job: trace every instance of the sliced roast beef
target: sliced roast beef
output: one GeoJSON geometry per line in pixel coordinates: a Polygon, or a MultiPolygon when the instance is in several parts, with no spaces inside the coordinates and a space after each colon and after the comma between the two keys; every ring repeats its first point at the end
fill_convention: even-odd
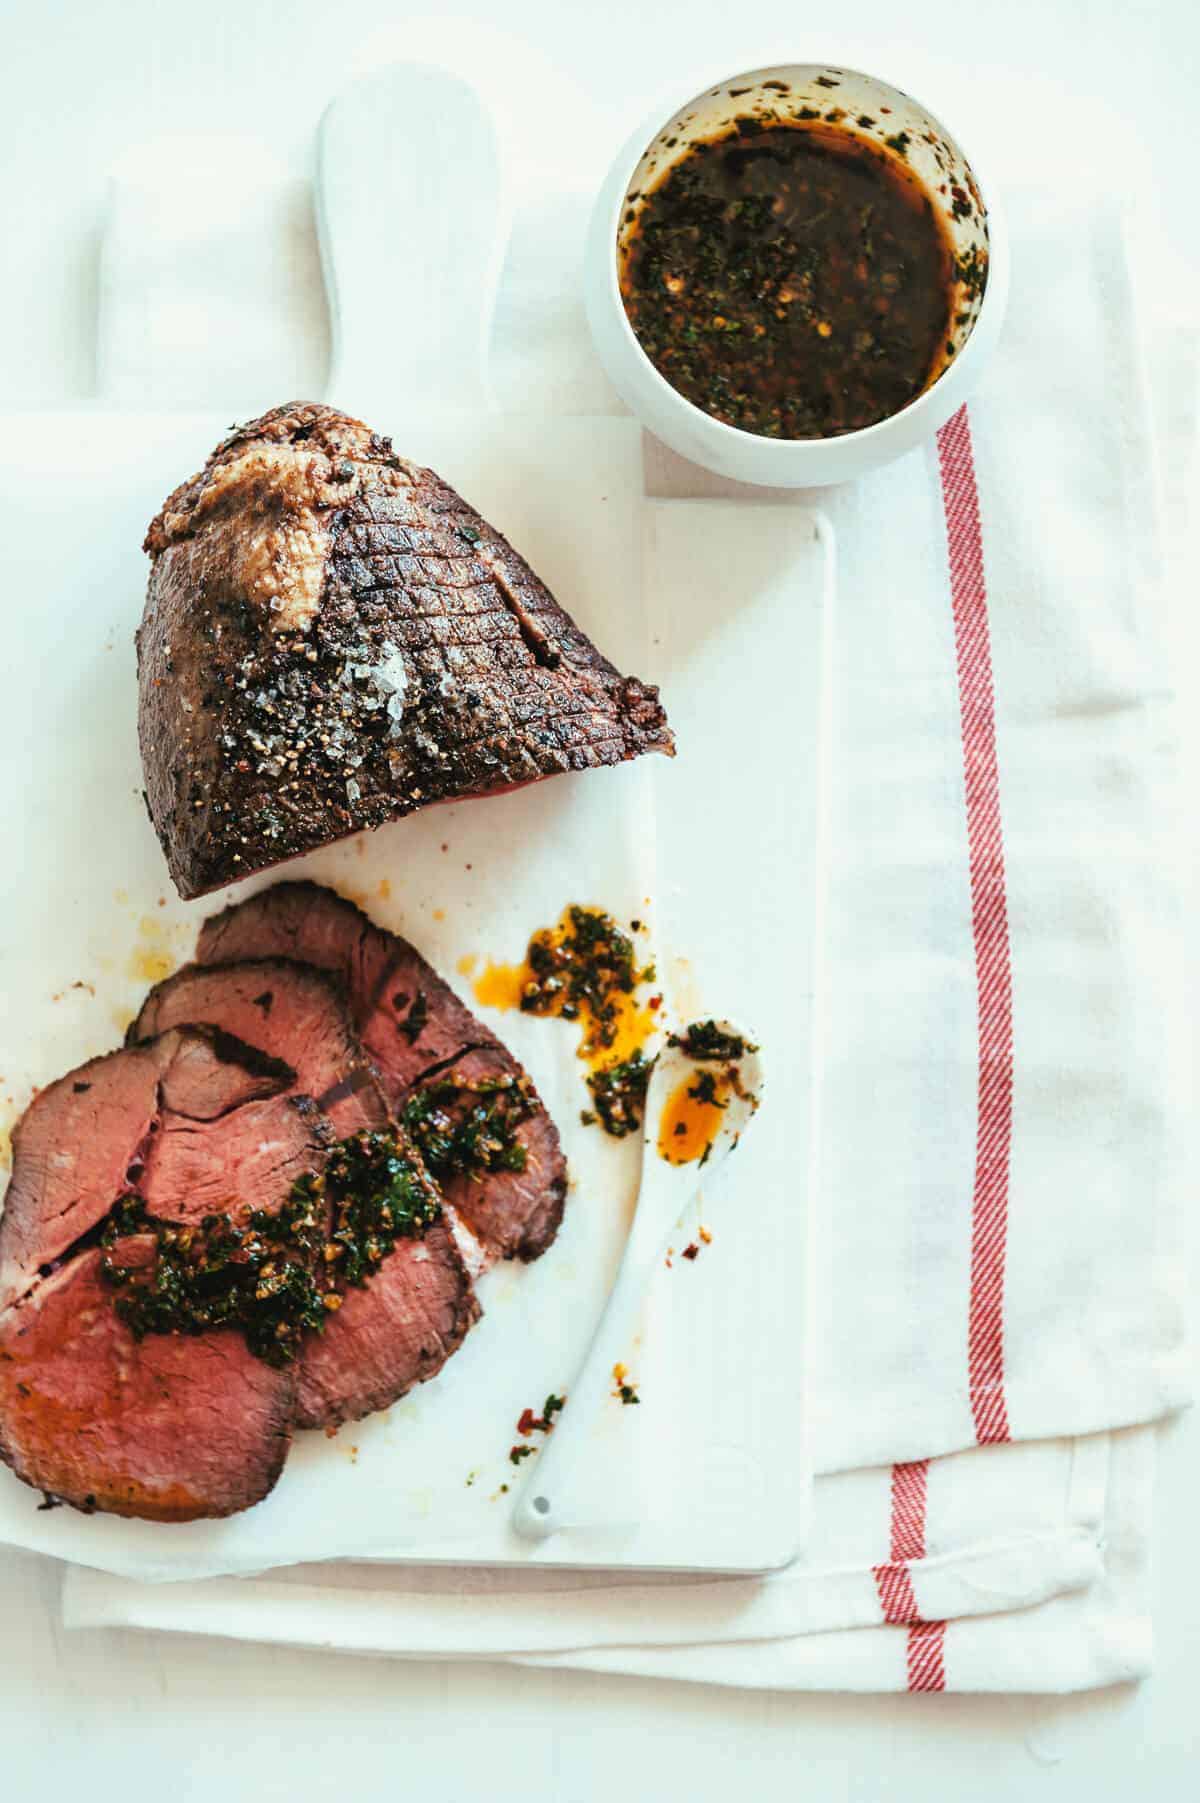
{"type": "Polygon", "coordinates": [[[188,1126],[220,1122],[222,1117],[289,1088],[295,1075],[289,1067],[237,1043],[231,1036],[203,1031],[171,1032],[154,1041],[94,1059],[39,1092],[13,1133],[13,1170],[0,1221],[0,1310],[26,1291],[39,1274],[100,1223],[118,1197],[134,1186],[165,1117],[188,1126]]]}
{"type": "MultiPolygon", "coordinates": [[[[335,973],[345,986],[354,1023],[380,1075],[391,1110],[400,1114],[414,1089],[434,1073],[458,1070],[464,1083],[509,1078],[523,1086],[530,1115],[517,1134],[527,1159],[524,1171],[491,1170],[453,1176],[437,1173],[447,1200],[491,1257],[537,1258],[552,1241],[562,1218],[567,1169],[557,1130],[522,1067],[486,1024],[480,1022],[409,942],[378,927],[356,906],[319,885],[308,882],[276,884],[204,922],[196,951],[200,962],[279,956],[310,960],[335,973]]],[[[292,1057],[285,1044],[267,1048],[292,1057]]]]}
{"type": "MultiPolygon", "coordinates": [[[[523,1169],[437,1171],[446,1203],[493,1256],[531,1261],[539,1258],[555,1238],[562,1219],[566,1190],[566,1167],[557,1128],[540,1103],[516,1129],[516,1142],[525,1156],[523,1169]]],[[[453,1119],[475,1106],[491,1085],[511,1079],[514,1063],[507,1051],[486,1048],[470,1051],[449,1066],[432,1073],[418,1088],[435,1090],[439,1107],[453,1119]]]]}
{"type": "Polygon", "coordinates": [[[433,472],[405,461],[364,424],[326,407],[293,402],[229,434],[200,472],[172,493],[147,533],[152,569],[138,642],[140,738],[148,808],[180,894],[198,895],[308,850],[441,800],[486,795],[559,773],[610,764],[674,746],[656,690],[618,673],[574,623],[507,541],[433,472]]]}
{"type": "Polygon", "coordinates": [[[333,891],[310,882],[276,884],[208,919],[200,931],[196,958],[204,965],[244,958],[291,957],[334,972],[345,988],[356,1031],[380,1073],[389,1104],[396,1109],[418,1078],[435,1065],[452,1060],[468,1047],[486,1045],[502,1050],[494,1033],[477,1019],[410,942],[375,925],[360,909],[333,891]]]}
{"type": "Polygon", "coordinates": [[[288,1095],[250,1103],[212,1122],[195,1122],[166,1109],[144,1155],[144,1169],[131,1168],[132,1183],[152,1218],[194,1226],[208,1215],[247,1209],[276,1211],[300,1177],[319,1172],[334,1135],[324,1115],[308,1097],[288,1095]]]}
{"type": "Polygon", "coordinates": [[[375,925],[363,911],[331,889],[310,881],[279,881],[208,917],[201,924],[195,958],[201,964],[225,964],[265,958],[286,958],[335,973],[348,995],[356,1026],[360,1026],[383,982],[395,954],[395,937],[375,925]]]}
{"type": "Polygon", "coordinates": [[[101,1279],[99,1249],[84,1252],[36,1287],[26,1299],[0,1315],[0,1457],[27,1483],[82,1509],[168,1521],[227,1515],[260,1501],[276,1483],[288,1451],[297,1380],[295,1367],[273,1368],[252,1355],[239,1332],[225,1330],[195,1336],[149,1335],[138,1342],[113,1309],[113,1290],[101,1279]]]}
{"type": "Polygon", "coordinates": [[[129,1032],[133,1043],[186,1023],[206,1023],[251,1044],[292,1067],[295,1092],[316,1098],[338,1137],[386,1123],[387,1109],[374,1072],[359,1043],[342,994],[327,976],[307,965],[276,957],[210,967],[192,964],[153,988],[129,1032]]]}
{"type": "Polygon", "coordinates": [[[323,1333],[307,1342],[300,1364],[295,1419],[300,1428],[332,1428],[390,1406],[416,1384],[433,1377],[461,1343],[480,1312],[469,1277],[447,1225],[439,1221],[418,1238],[400,1240],[365,1288],[344,1288],[339,1309],[330,1318],[323,1333]]]}
{"type": "MultiPolygon", "coordinates": [[[[273,1486],[286,1455],[297,1377],[258,1360],[235,1330],[134,1335],[116,1310],[116,1291],[103,1277],[99,1239],[117,1202],[136,1193],[144,1215],[182,1224],[243,1204],[278,1211],[298,1176],[322,1170],[332,1135],[314,1104],[291,1093],[295,1071],[224,1032],[188,1027],[94,1060],[39,1093],[14,1133],[14,1165],[0,1226],[4,1306],[0,1313],[0,1455],[22,1479],[81,1507],[168,1520],[227,1514],[259,1500],[273,1486]]],[[[159,1253],[154,1236],[127,1231],[109,1256],[130,1271],[153,1264],[159,1253]]]]}

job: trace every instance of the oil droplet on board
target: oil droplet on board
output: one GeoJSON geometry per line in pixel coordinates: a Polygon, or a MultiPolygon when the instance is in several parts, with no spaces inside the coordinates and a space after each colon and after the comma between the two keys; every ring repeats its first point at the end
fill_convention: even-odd
{"type": "Polygon", "coordinates": [[[167,934],[162,923],[149,916],[143,916],[139,924],[139,942],[131,953],[125,972],[133,980],[148,984],[160,982],[173,971],[175,963],[168,946],[167,934]]]}

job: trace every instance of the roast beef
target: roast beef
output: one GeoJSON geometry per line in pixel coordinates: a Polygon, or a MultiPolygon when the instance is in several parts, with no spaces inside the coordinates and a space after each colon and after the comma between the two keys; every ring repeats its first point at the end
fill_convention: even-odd
{"type": "MultiPolygon", "coordinates": [[[[472,1234],[495,1257],[533,1261],[553,1242],[561,1223],[566,1191],[566,1168],[558,1132],[546,1110],[538,1103],[529,1117],[516,1128],[516,1141],[525,1155],[522,1170],[502,1168],[479,1173],[466,1170],[438,1173],[446,1205],[461,1217],[472,1234]]],[[[504,1049],[483,1048],[469,1051],[452,1064],[431,1074],[417,1088],[435,1090],[439,1107],[453,1118],[474,1106],[489,1085],[511,1077],[515,1062],[504,1049]]]]}
{"type": "Polygon", "coordinates": [[[483,1045],[501,1047],[494,1033],[471,1012],[410,942],[375,925],[360,909],[331,890],[310,882],[286,882],[273,885],[207,919],[200,930],[196,956],[201,964],[274,957],[298,959],[334,973],[344,988],[355,1030],[377,1069],[391,1108],[401,1106],[417,1080],[435,1066],[453,1060],[466,1048],[483,1045]]]}
{"type": "MultiPolygon", "coordinates": [[[[150,1216],[185,1224],[241,1201],[277,1211],[297,1177],[322,1169],[332,1134],[313,1102],[293,1094],[294,1070],[221,1032],[188,1027],[92,1061],[39,1093],[14,1133],[12,1175],[0,1227],[3,1310],[0,1314],[0,1455],[26,1481],[79,1507],[172,1520],[231,1513],[260,1499],[273,1486],[286,1455],[297,1385],[295,1369],[278,1370],[255,1357],[237,1331],[135,1336],[114,1309],[114,1290],[101,1278],[99,1236],[116,1201],[135,1191],[150,1216]]],[[[113,1259],[128,1267],[156,1257],[155,1240],[137,1233],[120,1240],[113,1259]]]]}
{"type": "Polygon", "coordinates": [[[200,472],[171,494],[146,534],[152,567],[138,643],[140,738],[148,809],[179,893],[193,897],[321,845],[441,800],[486,795],[559,773],[610,764],[674,746],[656,690],[615,671],[504,538],[433,472],[406,461],[363,423],[323,406],[294,402],[230,433],[200,472]]]}
{"type": "Polygon", "coordinates": [[[0,1316],[0,1455],[23,1481],[79,1508],[170,1521],[226,1515],[261,1501],[278,1479],[289,1447],[296,1386],[295,1367],[273,1368],[251,1354],[242,1335],[230,1329],[196,1336],[150,1335],[138,1342],[113,1309],[113,1291],[99,1276],[100,1251],[85,1250],[0,1316]]]}
{"type": "Polygon", "coordinates": [[[295,1418],[298,1427],[331,1428],[390,1406],[416,1384],[435,1376],[481,1314],[465,1266],[448,1226],[438,1221],[419,1238],[400,1239],[365,1288],[343,1287],[340,1308],[319,1336],[308,1340],[300,1360],[295,1418]]]}
{"type": "MultiPolygon", "coordinates": [[[[491,1257],[537,1258],[553,1241],[562,1216],[566,1188],[566,1167],[557,1131],[522,1067],[486,1024],[479,1021],[409,942],[375,925],[361,910],[326,888],[306,882],[276,884],[208,919],[201,929],[196,955],[200,962],[277,957],[302,959],[335,973],[344,985],[354,1025],[381,1078],[390,1107],[400,1113],[414,1091],[443,1072],[457,1073],[463,1083],[509,1078],[525,1086],[531,1114],[517,1131],[527,1159],[524,1172],[500,1170],[438,1177],[448,1201],[491,1257]]],[[[291,1048],[280,1042],[264,1042],[267,1048],[295,1062],[291,1048]]]]}
{"type": "Polygon", "coordinates": [[[152,1037],[173,1026],[204,1022],[285,1061],[294,1073],[293,1086],[296,1092],[315,1098],[339,1137],[387,1123],[387,1109],[374,1072],[359,1043],[340,988],[311,966],[275,957],[212,967],[190,964],[152,989],[129,1032],[131,1042],[152,1037]]]}
{"type": "MultiPolygon", "coordinates": [[[[189,965],[152,990],[130,1032],[133,1041],[179,1023],[200,1021],[254,1043],[294,1072],[294,1089],[316,1097],[335,1138],[389,1124],[388,1108],[353,1029],[341,984],[342,966],[331,963],[329,975],[297,959],[309,949],[302,934],[279,935],[279,945],[289,955],[241,958],[237,962],[189,965]]],[[[344,1286],[334,1272],[330,1286],[341,1294],[341,1307],[330,1316],[321,1335],[307,1339],[301,1352],[297,1425],[330,1428],[386,1406],[438,1370],[480,1313],[462,1255],[446,1227],[438,1224],[417,1241],[400,1241],[363,1289],[344,1286]]],[[[207,1199],[220,1184],[225,1166],[216,1158],[205,1169],[203,1145],[182,1141],[174,1165],[190,1161],[197,1194],[207,1199]]],[[[244,1161],[243,1185],[257,1188],[256,1175],[275,1156],[267,1143],[257,1164],[244,1161]]]]}
{"type": "Polygon", "coordinates": [[[191,1127],[215,1123],[253,1103],[288,1091],[295,1077],[291,1069],[216,1032],[169,1032],[151,1043],[97,1058],[38,1092],[13,1133],[13,1167],[0,1224],[0,1310],[29,1289],[41,1269],[50,1265],[102,1222],[116,1199],[142,1177],[153,1141],[166,1122],[191,1127]]]}

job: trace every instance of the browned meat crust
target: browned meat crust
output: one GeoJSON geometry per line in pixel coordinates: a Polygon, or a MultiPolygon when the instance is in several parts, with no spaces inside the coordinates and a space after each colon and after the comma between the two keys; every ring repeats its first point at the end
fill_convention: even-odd
{"type": "Polygon", "coordinates": [[[674,751],[657,690],[616,672],[503,537],[433,472],[406,462],[364,424],[323,406],[292,402],[230,434],[199,474],[171,494],[145,539],[153,563],[138,644],[140,736],[148,807],[180,894],[192,897],[363,828],[372,828],[439,800],[484,795],[567,771],[614,764],[650,751],[674,751]]]}

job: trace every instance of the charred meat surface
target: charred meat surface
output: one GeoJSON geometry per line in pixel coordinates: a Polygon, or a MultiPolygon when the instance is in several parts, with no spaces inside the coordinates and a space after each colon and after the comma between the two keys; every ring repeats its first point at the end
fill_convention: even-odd
{"type": "Polygon", "coordinates": [[[564,772],[608,765],[674,746],[656,690],[618,672],[583,634],[508,542],[433,472],[407,462],[363,423],[317,404],[292,402],[231,433],[198,474],[172,493],[146,534],[152,569],[138,642],[140,739],[149,811],[180,894],[196,896],[326,843],[442,800],[486,795],[564,772]]]}

